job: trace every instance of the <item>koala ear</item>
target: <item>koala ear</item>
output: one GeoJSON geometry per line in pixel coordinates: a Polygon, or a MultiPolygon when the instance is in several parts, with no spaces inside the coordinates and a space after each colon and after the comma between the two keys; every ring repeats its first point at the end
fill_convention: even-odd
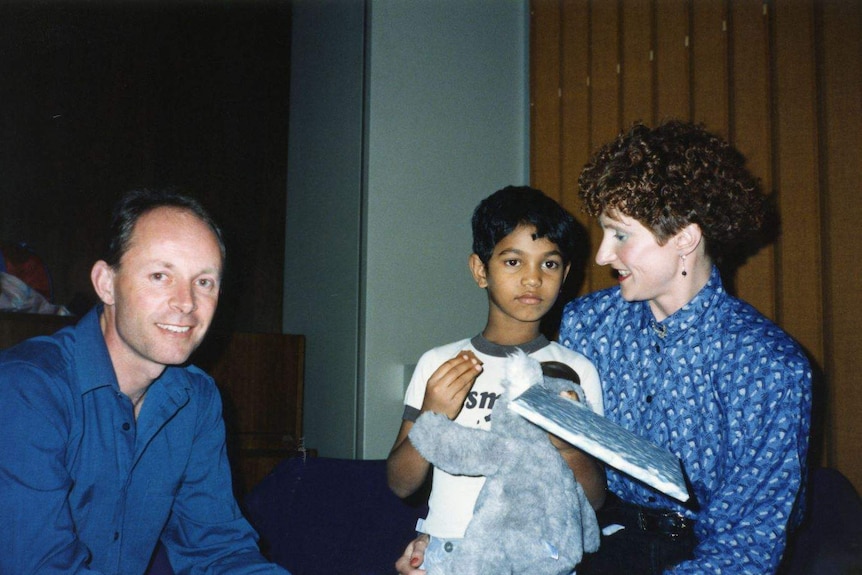
{"type": "Polygon", "coordinates": [[[541,363],[542,372],[545,377],[555,378],[567,380],[579,385],[580,385],[581,381],[577,372],[570,366],[561,362],[555,361],[546,361],[541,363]]]}
{"type": "Polygon", "coordinates": [[[542,373],[540,363],[530,357],[520,349],[508,357],[506,369],[506,386],[510,397],[518,396],[531,386],[542,381],[542,373]]]}

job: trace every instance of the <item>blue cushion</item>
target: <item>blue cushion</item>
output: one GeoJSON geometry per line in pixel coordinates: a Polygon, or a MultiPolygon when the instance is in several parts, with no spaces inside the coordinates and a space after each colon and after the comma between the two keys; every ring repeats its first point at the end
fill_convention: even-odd
{"type": "MultiPolygon", "coordinates": [[[[418,504],[402,501],[389,490],[386,480],[386,460],[355,460],[312,457],[295,457],[283,461],[244,498],[243,507],[247,517],[260,534],[262,551],[274,562],[285,567],[294,575],[332,575],[337,572],[352,575],[389,575],[394,573],[394,563],[415,535],[416,520],[427,515],[426,494],[417,494],[418,504]]],[[[159,546],[147,575],[174,575],[163,548],[159,546]]]]}
{"type": "Polygon", "coordinates": [[[389,575],[394,572],[394,562],[415,535],[416,519],[427,514],[426,498],[419,496],[420,504],[411,504],[400,499],[391,492],[387,485],[385,460],[355,460],[312,457],[286,459],[245,498],[244,505],[247,517],[261,535],[261,544],[266,554],[275,562],[285,567],[294,575],[331,575],[335,573],[348,573],[352,575],[389,575]]]}
{"type": "Polygon", "coordinates": [[[822,575],[862,573],[862,500],[848,479],[837,470],[829,468],[815,468],[810,471],[808,487],[808,504],[805,520],[791,541],[780,574],[785,575],[822,575]]]}

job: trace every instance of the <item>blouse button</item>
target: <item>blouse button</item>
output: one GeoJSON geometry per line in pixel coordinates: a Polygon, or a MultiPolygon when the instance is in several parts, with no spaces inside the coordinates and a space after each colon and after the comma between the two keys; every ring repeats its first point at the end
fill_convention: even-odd
{"type": "Polygon", "coordinates": [[[653,399],[653,396],[651,395],[647,395],[645,399],[647,403],[652,403],[653,399]]]}

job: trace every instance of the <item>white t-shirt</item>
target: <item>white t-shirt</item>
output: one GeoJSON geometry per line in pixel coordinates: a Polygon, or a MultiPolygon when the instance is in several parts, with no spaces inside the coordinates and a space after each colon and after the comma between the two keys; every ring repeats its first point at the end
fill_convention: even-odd
{"type": "MultiPolygon", "coordinates": [[[[603,414],[602,394],[599,376],[593,364],[583,355],[560,345],[541,336],[529,343],[517,346],[502,346],[489,342],[480,335],[429,350],[420,358],[405,395],[404,419],[415,420],[421,408],[428,380],[440,365],[465,350],[471,350],[483,364],[483,370],[476,380],[455,422],[467,427],[489,429],[492,407],[503,391],[502,383],[505,376],[506,359],[517,347],[539,362],[555,361],[570,365],[578,375],[588,403],[596,413],[603,414]]],[[[440,538],[462,538],[472,516],[475,502],[485,481],[485,477],[454,476],[434,467],[433,482],[429,503],[429,513],[422,526],[422,531],[440,538]]]]}

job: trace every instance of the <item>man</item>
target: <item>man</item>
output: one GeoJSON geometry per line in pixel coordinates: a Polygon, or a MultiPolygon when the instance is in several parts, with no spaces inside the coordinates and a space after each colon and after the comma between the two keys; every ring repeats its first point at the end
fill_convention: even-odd
{"type": "Polygon", "coordinates": [[[90,277],[101,303],[76,324],[49,337],[33,338],[0,354],[0,574],[144,574],[158,540],[162,540],[176,573],[203,572],[217,574],[287,574],[285,570],[266,562],[259,552],[254,531],[241,514],[232,493],[220,397],[212,379],[195,367],[181,367],[205,336],[216,309],[224,260],[224,246],[219,228],[197,202],[186,197],[144,190],[126,194],[115,209],[107,255],[93,266],[90,277]]]}

